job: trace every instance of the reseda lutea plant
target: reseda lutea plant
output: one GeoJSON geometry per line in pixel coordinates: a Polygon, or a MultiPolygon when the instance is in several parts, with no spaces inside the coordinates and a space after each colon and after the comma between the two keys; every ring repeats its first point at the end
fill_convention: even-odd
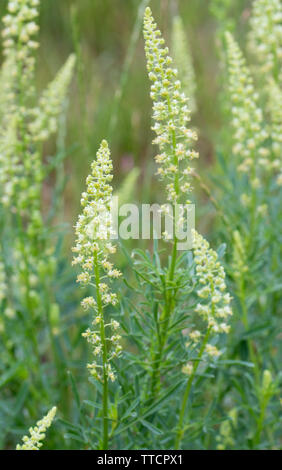
{"type": "MultiPolygon", "coordinates": [[[[281,85],[280,68],[282,39],[281,32],[282,7],[279,1],[255,0],[253,4],[247,48],[251,53],[251,62],[230,32],[225,32],[225,65],[228,82],[225,96],[227,113],[226,120],[229,124],[233,139],[219,146],[219,158],[221,175],[220,184],[224,192],[217,191],[220,209],[224,212],[224,218],[220,222],[220,232],[232,250],[227,259],[227,272],[231,281],[231,287],[234,298],[234,315],[233,332],[229,345],[229,357],[234,360],[249,361],[253,368],[240,374],[234,366],[232,380],[237,386],[226,396],[236,412],[236,427],[233,420],[232,443],[228,447],[244,447],[248,435],[249,448],[262,448],[279,446],[279,420],[275,419],[279,403],[274,398],[278,391],[278,385],[281,380],[279,352],[279,311],[281,304],[279,281],[282,269],[277,261],[281,256],[281,244],[278,235],[281,231],[281,131],[281,114],[278,110],[281,97],[281,85]]],[[[225,375],[224,380],[230,381],[225,375]]]]}
{"type": "MultiPolygon", "coordinates": [[[[88,365],[91,375],[95,378],[103,408],[96,415],[97,422],[102,422],[103,437],[98,447],[115,446],[115,435],[121,435],[125,443],[132,428],[140,440],[135,447],[149,445],[146,429],[158,429],[164,440],[169,439],[170,445],[180,448],[186,436],[186,408],[192,387],[197,379],[198,370],[207,371],[211,365],[215,366],[221,352],[219,348],[219,333],[229,333],[228,318],[232,314],[230,306],[231,296],[226,293],[225,274],[216,254],[202,236],[194,232],[194,258],[177,252],[177,234],[173,239],[170,258],[159,255],[158,248],[154,247],[153,257],[139,249],[133,253],[133,269],[136,274],[137,286],[131,286],[130,280],[126,281],[127,291],[119,308],[124,314],[120,317],[124,340],[123,367],[118,363],[116,370],[112,370],[111,361],[120,354],[119,335],[110,331],[119,328],[119,321],[106,319],[109,308],[117,302],[116,294],[112,294],[106,281],[121,275],[108,260],[108,254],[116,251],[110,242],[111,234],[110,206],[112,191],[110,184],[112,167],[107,144],[104,140],[92,165],[92,174],[87,179],[87,191],[82,196],[83,213],[79,217],[76,229],[77,239],[74,264],[80,264],[83,270],[77,279],[80,283],[91,287],[93,294],[82,301],[83,308],[93,308],[96,313],[93,322],[94,329],[89,329],[83,334],[91,345],[96,360],[88,365]],[[169,437],[163,429],[162,418],[155,412],[157,405],[166,399],[166,403],[160,415],[171,421],[169,437]],[[137,419],[132,420],[127,413],[133,402],[138,410],[137,419]],[[113,406],[117,406],[115,424],[108,412],[113,406]],[[132,374],[136,377],[136,388],[128,387],[132,374]],[[131,305],[131,298],[137,295],[139,301],[131,305]],[[180,406],[172,406],[172,399],[180,401],[180,406]],[[135,356],[129,352],[132,347],[137,350],[135,356]],[[118,397],[117,405],[111,401],[118,397]],[[115,383],[111,386],[109,379],[115,383]]],[[[189,117],[188,99],[183,92],[171,59],[153,19],[151,12],[147,7],[144,20],[145,47],[149,74],[152,83],[151,96],[154,102],[154,130],[158,136],[154,142],[163,152],[155,158],[160,165],[158,173],[165,182],[169,201],[175,204],[186,199],[191,190],[190,176],[192,169],[186,164],[199,155],[190,146],[197,136],[195,132],[186,128],[189,117]]]]}
{"type": "Polygon", "coordinates": [[[104,281],[120,277],[121,274],[108,259],[109,254],[115,253],[116,247],[110,243],[112,226],[110,207],[111,202],[112,190],[110,183],[112,179],[112,163],[110,157],[110,153],[107,142],[103,141],[97,154],[97,160],[92,163],[92,174],[87,177],[87,192],[82,194],[81,204],[83,208],[83,212],[79,217],[76,227],[77,242],[73,250],[77,255],[74,259],[73,264],[80,264],[83,270],[76,280],[83,285],[91,285],[96,295],[96,299],[92,296],[84,298],[82,302],[82,307],[87,310],[90,308],[94,310],[95,316],[92,323],[94,329],[88,329],[83,335],[92,346],[92,352],[95,359],[87,366],[92,376],[102,383],[103,389],[103,448],[108,449],[108,426],[109,422],[108,409],[108,380],[115,382],[116,376],[111,364],[112,359],[119,356],[121,352],[120,337],[118,333],[119,323],[113,319],[107,324],[105,320],[104,313],[105,306],[117,304],[117,295],[110,290],[110,285],[104,281]]]}
{"type": "MultiPolygon", "coordinates": [[[[3,19],[4,26],[2,31],[4,60],[0,73],[0,102],[1,106],[0,119],[0,186],[1,282],[2,287],[0,325],[2,340],[0,349],[1,359],[1,372],[7,374],[8,382],[13,393],[5,396],[9,403],[5,409],[4,415],[13,416],[14,398],[22,389],[22,379],[26,380],[26,395],[30,395],[31,417],[38,416],[42,407],[50,406],[50,399],[45,380],[44,362],[53,368],[53,361],[56,365],[55,381],[60,391],[64,385],[62,379],[63,372],[58,352],[60,348],[56,337],[58,329],[59,307],[52,292],[52,286],[56,270],[56,260],[53,240],[54,230],[48,220],[48,209],[42,199],[43,187],[52,171],[56,169],[57,161],[55,157],[45,164],[43,160],[43,144],[57,131],[75,64],[75,57],[71,55],[54,79],[41,94],[36,91],[36,60],[35,53],[39,46],[37,37],[39,29],[37,22],[40,4],[39,0],[16,0],[8,2],[8,13],[3,19]],[[51,344],[52,356],[50,355],[49,346],[51,344]]],[[[3,431],[0,427],[1,439],[3,431]]]]}
{"type": "MultiPolygon", "coordinates": [[[[145,14],[144,26],[145,44],[149,77],[153,83],[151,89],[151,97],[154,103],[153,107],[154,111],[153,118],[155,122],[153,129],[157,134],[154,144],[158,144],[162,153],[156,157],[157,163],[162,164],[157,173],[167,182],[168,199],[177,203],[192,190],[189,176],[193,169],[186,163],[198,157],[198,153],[191,149],[191,142],[197,138],[195,131],[186,128],[186,123],[190,120],[187,99],[181,88],[181,82],[177,78],[177,70],[171,67],[172,60],[168,55],[168,49],[163,47],[164,43],[160,33],[157,29],[149,8],[145,14]]],[[[180,414],[175,445],[179,447],[184,431],[184,416],[186,404],[195,373],[204,353],[215,357],[220,354],[216,347],[207,343],[212,332],[228,332],[229,328],[224,322],[219,327],[215,317],[223,319],[228,317],[232,313],[229,308],[230,296],[225,296],[225,308],[217,310],[216,305],[222,301],[220,291],[225,291],[224,274],[222,269],[215,285],[213,278],[213,268],[219,269],[219,263],[214,261],[214,266],[211,261],[215,253],[210,251],[207,257],[203,256],[198,263],[195,257],[197,275],[202,271],[204,275],[198,279],[193,279],[195,289],[198,284],[208,284],[198,292],[199,297],[210,299],[211,305],[205,305],[198,304],[195,310],[206,323],[206,331],[203,335],[198,329],[193,331],[193,323],[189,325],[192,346],[187,342],[186,347],[191,347],[194,362],[186,364],[182,370],[190,376],[184,394],[180,414]]],[[[164,289],[169,291],[164,293],[164,308],[159,317],[161,337],[156,354],[153,358],[154,363],[157,356],[157,367],[153,365],[152,392],[153,394],[157,375],[159,381],[161,365],[170,327],[177,318],[177,311],[182,302],[181,293],[185,300],[185,285],[188,292],[191,288],[191,279],[185,279],[185,269],[177,259],[176,246],[177,241],[175,238],[172,250],[171,260],[167,270],[168,275],[166,280],[161,279],[164,289]],[[179,276],[179,280],[173,288],[174,280],[179,276]]],[[[201,255],[201,244],[204,251],[208,249],[208,243],[196,232],[194,233],[196,254],[201,255]]],[[[186,203],[190,202],[189,198],[186,203]]]]}
{"type": "MultiPolygon", "coordinates": [[[[0,248],[0,329],[3,340],[0,345],[0,447],[22,450],[39,450],[43,444],[50,449],[260,449],[279,448],[279,335],[279,313],[281,309],[281,247],[277,240],[281,219],[281,79],[277,66],[281,58],[279,25],[281,8],[277,0],[254,0],[248,48],[256,63],[249,65],[248,57],[236,41],[236,32],[223,32],[223,27],[236,23],[228,20],[230,1],[226,1],[222,15],[218,1],[213,1],[218,17],[223,18],[220,30],[225,109],[224,124],[228,137],[220,142],[215,164],[208,167],[209,183],[197,147],[198,134],[192,121],[197,109],[193,61],[186,40],[184,17],[172,18],[172,58],[149,8],[144,11],[145,55],[153,105],[152,130],[155,135],[157,174],[167,200],[160,212],[171,219],[175,234],[171,240],[165,230],[161,237],[139,242],[123,240],[121,231],[114,233],[112,214],[114,172],[108,142],[102,139],[91,168],[81,200],[81,211],[74,228],[73,264],[60,251],[64,236],[52,221],[62,198],[57,186],[53,192],[49,176],[55,172],[62,183],[62,159],[68,153],[61,141],[57,155],[46,158],[44,143],[57,132],[65,119],[67,90],[73,74],[75,59],[72,54],[52,83],[38,96],[35,88],[38,0],[17,0],[8,2],[8,14],[4,19],[4,58],[0,78],[1,243],[0,248]],[[191,249],[179,250],[180,231],[187,222],[177,209],[180,204],[188,208],[200,204],[196,185],[198,181],[216,210],[209,212],[209,200],[204,201],[211,242],[193,228],[191,249]]],[[[129,202],[139,174],[135,167],[115,194],[122,194],[122,202],[129,202]]],[[[148,2],[143,2],[139,9],[133,34],[133,44],[137,43],[137,31],[141,29],[140,12],[148,2]]]]}

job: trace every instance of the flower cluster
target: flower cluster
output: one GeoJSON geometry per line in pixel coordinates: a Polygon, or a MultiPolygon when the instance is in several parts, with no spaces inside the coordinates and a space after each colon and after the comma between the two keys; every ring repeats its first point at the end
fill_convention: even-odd
{"type": "Polygon", "coordinates": [[[281,79],[281,75],[282,55],[282,5],[280,0],[255,0],[253,4],[253,12],[250,20],[251,30],[249,37],[249,49],[255,56],[260,65],[259,67],[262,75],[269,74],[269,73],[277,80],[281,79]]]}
{"type": "Polygon", "coordinates": [[[17,146],[17,119],[11,116],[5,127],[0,128],[0,164],[1,170],[0,175],[1,201],[4,206],[9,206],[16,193],[16,189],[18,185],[21,176],[22,166],[19,160],[19,156],[16,150],[17,146]]]}
{"type": "Polygon", "coordinates": [[[36,142],[47,139],[51,133],[57,130],[59,116],[62,111],[68,87],[72,76],[75,59],[72,54],[57,76],[43,93],[38,105],[33,109],[30,97],[35,98],[35,65],[34,50],[40,45],[34,40],[39,28],[36,22],[38,14],[39,0],[11,0],[8,4],[8,13],[3,19],[4,27],[2,34],[4,41],[4,53],[5,59],[1,69],[0,80],[0,97],[1,112],[0,143],[1,185],[2,192],[1,199],[4,205],[12,205],[22,213],[26,210],[25,217],[31,219],[31,232],[37,231],[37,225],[41,229],[40,212],[40,199],[44,173],[41,150],[36,142]]]}
{"type": "Polygon", "coordinates": [[[113,382],[115,381],[116,377],[111,365],[110,361],[115,358],[120,356],[122,349],[120,342],[121,336],[118,332],[120,325],[116,320],[111,320],[110,324],[105,323],[104,326],[108,331],[110,330],[111,332],[106,339],[108,343],[107,347],[111,346],[111,352],[108,356],[106,361],[103,365],[99,364],[96,360],[99,356],[102,357],[103,353],[103,345],[101,336],[100,332],[96,329],[98,324],[101,323],[101,319],[97,315],[92,323],[94,329],[88,328],[82,335],[88,342],[92,348],[92,353],[95,359],[90,363],[87,364],[87,367],[91,375],[100,381],[104,380],[102,379],[102,370],[104,369],[108,378],[113,382]]]}
{"type": "Polygon", "coordinates": [[[94,252],[99,257],[99,261],[108,272],[112,273],[112,266],[108,261],[108,255],[116,251],[112,244],[108,242],[113,233],[112,228],[111,208],[112,198],[112,186],[109,184],[112,180],[112,162],[110,158],[110,151],[107,142],[103,140],[97,153],[97,159],[93,161],[91,168],[92,172],[86,179],[87,191],[82,193],[81,204],[83,208],[83,212],[79,217],[75,228],[77,237],[76,244],[73,250],[77,255],[74,259],[73,264],[80,264],[83,270],[77,279],[84,284],[89,284],[94,275],[88,274],[93,270],[94,264],[94,252]]]}
{"type": "Polygon", "coordinates": [[[188,99],[182,91],[181,82],[177,78],[178,73],[176,69],[172,67],[172,60],[168,53],[168,48],[164,46],[164,40],[154,21],[150,8],[148,6],[145,11],[144,26],[145,48],[149,78],[152,82],[151,91],[151,97],[153,101],[153,120],[156,122],[152,128],[157,136],[154,141],[159,147],[161,153],[156,156],[156,162],[161,165],[158,169],[158,174],[167,181],[168,199],[173,202],[177,202],[181,194],[187,195],[192,189],[190,183],[187,178],[192,172],[190,166],[187,166],[187,160],[190,161],[198,157],[198,153],[191,149],[191,143],[197,139],[196,133],[186,127],[187,123],[190,119],[190,111],[188,105],[188,99]],[[185,166],[180,170],[180,165],[183,160],[185,166]]]}
{"type": "MultiPolygon", "coordinates": [[[[228,292],[226,294],[225,272],[218,259],[217,253],[211,249],[208,242],[199,234],[194,229],[193,234],[194,239],[193,246],[196,269],[196,276],[200,287],[196,293],[200,300],[196,307],[195,311],[206,325],[211,334],[228,333],[231,327],[227,324],[228,318],[233,314],[230,306],[231,298],[228,292]]],[[[198,330],[194,330],[189,333],[189,338],[192,343],[196,345],[201,341],[202,333],[198,330]]],[[[216,357],[221,353],[213,344],[206,344],[205,351],[208,355],[216,357]]]]}
{"type": "Polygon", "coordinates": [[[62,106],[65,99],[67,88],[68,90],[73,73],[75,62],[75,57],[72,53],[53,81],[49,84],[47,88],[43,93],[39,101],[38,107],[30,111],[33,119],[29,126],[30,131],[33,137],[34,141],[44,141],[48,139],[50,135],[57,131],[58,123],[58,118],[62,110],[62,106]]]}
{"type": "Polygon", "coordinates": [[[96,289],[96,300],[93,296],[83,298],[82,306],[85,310],[94,309],[95,317],[93,322],[94,330],[88,329],[83,335],[91,345],[93,349],[93,355],[103,357],[103,365],[99,365],[96,360],[87,366],[92,375],[99,379],[103,380],[98,368],[102,369],[112,381],[116,378],[112,370],[109,361],[121,353],[120,336],[117,332],[119,325],[114,319],[109,324],[104,323],[103,308],[110,304],[117,305],[117,295],[111,291],[109,284],[103,281],[120,277],[121,273],[117,270],[109,260],[109,255],[115,253],[116,249],[109,241],[113,233],[111,212],[112,190],[110,183],[112,179],[112,163],[110,157],[110,152],[107,142],[103,140],[97,154],[97,159],[91,164],[92,174],[87,177],[87,191],[82,194],[81,204],[84,211],[79,216],[76,226],[76,233],[77,237],[76,244],[72,251],[76,254],[72,264],[81,266],[82,270],[76,280],[83,285],[93,285],[96,289]],[[109,329],[111,334],[106,334],[109,329]],[[109,347],[111,351],[107,354],[109,347]],[[100,326],[100,330],[95,329],[100,326]]]}
{"type": "Polygon", "coordinates": [[[34,51],[39,47],[39,43],[36,40],[36,38],[39,28],[35,21],[38,16],[38,12],[39,0],[10,0],[8,4],[8,14],[3,18],[4,28],[2,32],[4,50],[4,54],[7,58],[11,56],[17,64],[16,71],[18,78],[21,82],[23,84],[27,85],[26,90],[30,93],[34,91],[34,89],[31,85],[31,80],[33,76],[35,64],[34,51]]]}
{"type": "MultiPolygon", "coordinates": [[[[12,242],[13,246],[13,261],[18,267],[17,273],[12,273],[13,277],[17,275],[18,285],[17,292],[24,300],[29,296],[29,304],[39,305],[36,292],[40,279],[46,281],[52,269],[53,259],[50,247],[47,243],[41,206],[43,181],[46,177],[47,172],[42,160],[42,147],[39,142],[47,139],[51,133],[57,130],[59,117],[64,108],[65,98],[74,68],[74,56],[70,57],[55,79],[42,94],[41,98],[37,100],[35,85],[35,60],[34,53],[39,45],[35,38],[39,29],[37,22],[40,0],[9,0],[8,5],[8,14],[3,18],[4,26],[2,34],[4,41],[4,60],[0,73],[0,200],[5,212],[7,209],[15,214],[17,219],[17,230],[13,231],[15,238],[12,242]],[[33,273],[33,281],[29,282],[28,275],[29,271],[33,273]],[[33,105],[38,100],[38,106],[33,105]]],[[[11,218],[11,225],[15,220],[11,218]]]]}
{"type": "Polygon", "coordinates": [[[9,123],[11,117],[15,109],[16,85],[17,80],[16,73],[16,67],[15,62],[12,56],[8,56],[3,62],[0,70],[0,112],[1,132],[2,135],[2,129],[5,124],[9,123]]]}
{"type": "Polygon", "coordinates": [[[274,80],[270,80],[267,87],[268,90],[269,102],[268,106],[270,114],[271,119],[270,130],[270,134],[272,141],[272,151],[274,156],[274,160],[272,162],[272,166],[274,170],[278,171],[277,183],[281,186],[282,184],[282,161],[281,163],[282,155],[282,90],[277,84],[274,80]]]}
{"type": "Polygon", "coordinates": [[[37,422],[35,427],[29,429],[30,436],[25,436],[22,438],[23,444],[18,444],[15,450],[39,450],[43,443],[40,441],[44,440],[46,431],[51,425],[53,421],[56,414],[57,408],[53,407],[48,413],[47,415],[37,422]]]}
{"type": "Polygon", "coordinates": [[[247,67],[245,59],[238,45],[231,34],[227,31],[226,36],[229,79],[229,87],[232,117],[233,117],[232,123],[234,130],[233,141],[234,139],[233,153],[240,157],[241,162],[238,168],[240,171],[251,174],[251,183],[253,187],[257,187],[261,184],[255,171],[256,165],[256,159],[257,155],[263,158],[263,164],[268,164],[269,150],[264,147],[264,142],[268,136],[266,131],[263,127],[263,118],[262,111],[257,104],[258,96],[254,89],[253,80],[247,67]]]}
{"type": "Polygon", "coordinates": [[[196,112],[196,101],[195,97],[196,87],[196,79],[189,45],[186,36],[184,26],[182,20],[180,16],[176,16],[173,20],[172,31],[172,52],[175,63],[176,63],[180,78],[181,78],[182,87],[185,94],[189,99],[189,106],[191,113],[196,112]]]}

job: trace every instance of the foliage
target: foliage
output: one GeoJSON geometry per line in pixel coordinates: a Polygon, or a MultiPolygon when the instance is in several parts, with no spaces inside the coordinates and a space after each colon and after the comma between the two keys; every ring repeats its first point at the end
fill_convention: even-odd
{"type": "MultiPolygon", "coordinates": [[[[112,103],[107,95],[93,123],[86,105],[94,97],[87,78],[88,69],[96,72],[97,89],[112,79],[106,71],[116,68],[105,56],[105,44],[112,39],[106,9],[117,11],[106,2],[90,2],[89,9],[106,19],[93,44],[100,51],[99,66],[93,65],[84,45],[88,23],[78,6],[67,12],[61,2],[62,19],[70,21],[71,48],[75,50],[43,92],[36,92],[42,65],[37,56],[39,0],[9,0],[3,22],[3,61],[0,73],[0,385],[0,447],[34,451],[44,444],[47,449],[278,449],[281,444],[280,404],[278,397],[281,386],[279,328],[281,324],[281,126],[281,3],[277,0],[254,0],[250,18],[238,2],[213,0],[204,15],[211,11],[218,22],[217,33],[221,64],[218,74],[222,84],[221,103],[213,106],[220,116],[221,129],[215,133],[212,115],[206,123],[215,149],[212,165],[208,165],[201,124],[204,91],[210,78],[201,75],[193,40],[189,45],[186,30],[187,9],[171,1],[171,40],[172,58],[147,4],[158,14],[157,1],[129,2],[126,11],[134,20],[119,84],[115,83],[112,103]],[[170,241],[165,231],[160,239],[110,241],[112,226],[111,195],[118,195],[123,203],[160,201],[162,215],[168,214],[167,202],[196,204],[198,220],[191,249],[178,251],[178,231],[170,241]],[[154,165],[142,146],[151,138],[147,126],[149,105],[144,63],[137,61],[143,16],[146,61],[151,90],[154,143],[160,151],[155,158],[160,185],[153,177],[154,165]],[[92,164],[80,201],[81,209],[74,231],[65,223],[79,203],[78,192],[82,189],[81,174],[91,155],[92,164]],[[239,43],[236,39],[237,26],[245,14],[250,30],[239,43]],[[71,185],[66,185],[64,159],[72,162],[71,185]],[[118,150],[141,153],[142,159],[121,158],[118,150]],[[117,188],[112,186],[124,166],[128,174],[117,188]],[[71,268],[69,245],[75,234],[73,264],[71,268]],[[68,93],[75,74],[76,93],[68,93]],[[106,136],[114,150],[112,162],[106,136]],[[57,418],[45,437],[57,411],[57,418]],[[81,168],[76,172],[73,158],[81,168]],[[209,242],[198,231],[206,232],[209,242]]],[[[189,6],[191,14],[190,37],[194,37],[198,6],[189,6]]],[[[41,1],[43,18],[53,10],[41,1]]],[[[177,225],[175,205],[170,219],[177,225]]]]}

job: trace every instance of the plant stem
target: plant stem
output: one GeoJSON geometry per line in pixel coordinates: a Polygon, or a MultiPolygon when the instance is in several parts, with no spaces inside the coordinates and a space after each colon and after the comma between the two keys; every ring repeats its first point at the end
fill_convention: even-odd
{"type": "MultiPolygon", "coordinates": [[[[165,290],[165,307],[163,313],[163,317],[160,318],[161,323],[160,326],[160,339],[158,345],[158,349],[153,358],[153,369],[151,385],[151,397],[154,397],[157,391],[159,385],[160,379],[160,369],[163,353],[167,338],[169,325],[169,321],[171,316],[171,312],[173,308],[173,297],[170,291],[167,297],[165,290]]],[[[175,268],[177,253],[177,238],[175,237],[172,255],[169,277],[169,282],[172,282],[174,277],[175,268]]]]}
{"type": "Polygon", "coordinates": [[[255,447],[259,444],[261,436],[263,429],[263,425],[265,417],[266,407],[267,409],[267,404],[268,400],[264,400],[262,404],[261,405],[260,413],[257,422],[257,429],[254,438],[253,442],[255,447]]]}
{"type": "Polygon", "coordinates": [[[193,381],[203,354],[207,343],[209,338],[211,329],[209,328],[207,331],[200,349],[198,356],[194,362],[193,369],[186,386],[183,397],[180,411],[179,418],[177,433],[175,443],[175,448],[177,451],[180,447],[181,443],[184,433],[183,426],[186,407],[187,401],[188,400],[193,381]]]}
{"type": "MultiPolygon", "coordinates": [[[[170,289],[167,297],[166,292],[166,288],[164,294],[165,296],[165,307],[163,311],[163,314],[160,319],[161,322],[160,327],[160,337],[158,350],[153,358],[153,369],[151,391],[151,397],[155,397],[156,390],[160,381],[160,369],[163,353],[167,338],[171,313],[174,307],[173,302],[173,296],[170,289]]],[[[172,154],[175,166],[177,166],[178,170],[175,174],[174,179],[174,185],[176,196],[176,204],[179,197],[179,163],[176,151],[176,144],[177,146],[175,130],[172,130],[171,134],[172,146],[172,154]]],[[[178,240],[176,230],[176,218],[175,216],[176,208],[174,208],[174,239],[171,262],[168,279],[169,284],[173,283],[177,254],[177,246],[178,240]]],[[[168,112],[171,113],[171,106],[170,99],[168,96],[168,112]]]]}
{"type": "Polygon", "coordinates": [[[100,283],[100,276],[98,262],[98,256],[96,251],[94,254],[94,262],[96,290],[98,313],[100,320],[100,333],[102,346],[103,356],[103,439],[102,450],[108,450],[108,372],[107,368],[108,364],[108,359],[106,339],[105,333],[104,316],[101,294],[99,285],[100,283]]]}
{"type": "MultiPolygon", "coordinates": [[[[246,331],[248,331],[249,327],[248,313],[246,303],[245,282],[245,281],[244,277],[241,277],[240,288],[240,298],[243,314],[242,320],[246,331]]],[[[254,366],[254,373],[257,384],[259,383],[259,368],[258,359],[255,353],[252,341],[248,338],[247,341],[248,350],[250,355],[251,361],[253,362],[254,366]]]]}

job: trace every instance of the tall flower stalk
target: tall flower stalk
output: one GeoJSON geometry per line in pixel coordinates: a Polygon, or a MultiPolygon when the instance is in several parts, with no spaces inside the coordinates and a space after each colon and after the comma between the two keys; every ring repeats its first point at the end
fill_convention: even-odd
{"type": "Polygon", "coordinates": [[[253,79],[247,66],[246,61],[237,43],[234,39],[231,33],[227,32],[225,36],[226,40],[229,82],[229,89],[232,115],[233,137],[233,153],[238,159],[238,170],[249,175],[251,184],[253,188],[257,188],[260,184],[258,170],[259,156],[266,158],[269,157],[269,152],[265,145],[265,141],[268,136],[267,132],[263,125],[263,114],[261,109],[258,104],[258,95],[255,91],[253,79]]]}
{"type": "MultiPolygon", "coordinates": [[[[159,146],[160,153],[154,158],[159,165],[157,174],[166,184],[168,199],[174,206],[182,201],[191,202],[187,196],[191,191],[190,175],[192,170],[188,163],[198,157],[198,153],[191,149],[191,143],[197,139],[196,133],[186,127],[190,117],[190,111],[188,105],[188,99],[182,91],[181,83],[177,77],[178,73],[172,64],[172,59],[168,54],[168,50],[153,18],[150,8],[145,9],[144,24],[145,52],[146,53],[148,76],[152,82],[150,95],[153,102],[153,115],[154,125],[151,129],[157,134],[153,143],[159,146]]],[[[175,230],[171,261],[166,281],[167,291],[164,308],[160,318],[161,331],[159,344],[153,360],[153,365],[151,395],[154,396],[159,386],[160,376],[160,366],[167,338],[170,320],[174,306],[174,293],[171,287],[174,277],[177,255],[177,236],[175,230]]]]}
{"type": "MultiPolygon", "coordinates": [[[[10,0],[7,7],[8,13],[3,19],[4,27],[2,31],[4,60],[0,76],[1,87],[0,96],[1,111],[0,116],[0,159],[1,175],[0,204],[7,220],[6,226],[12,235],[12,257],[10,275],[14,281],[7,279],[7,284],[11,284],[9,303],[15,317],[19,305],[25,324],[25,334],[30,340],[32,351],[26,351],[26,358],[35,381],[40,375],[40,351],[37,335],[38,317],[43,316],[50,325],[51,309],[57,307],[51,302],[49,282],[56,267],[53,248],[46,238],[47,230],[42,199],[43,185],[50,171],[49,167],[43,161],[43,143],[57,131],[59,118],[62,112],[65,99],[72,76],[76,58],[71,55],[56,77],[39,97],[35,85],[35,74],[36,64],[35,53],[39,46],[37,38],[39,27],[37,23],[40,0],[10,0]],[[42,292],[47,299],[46,306],[42,299],[42,292]]],[[[62,372],[54,343],[52,328],[50,326],[49,331],[59,378],[62,372]]]]}
{"type": "Polygon", "coordinates": [[[192,130],[186,127],[190,119],[190,112],[188,104],[189,100],[182,91],[182,86],[180,81],[177,77],[178,73],[172,64],[172,58],[167,54],[169,52],[153,18],[149,7],[145,10],[144,25],[145,51],[146,54],[148,75],[152,82],[150,95],[153,102],[153,119],[155,123],[152,129],[157,136],[153,142],[159,147],[161,153],[154,158],[159,165],[158,174],[165,182],[169,201],[173,203],[177,203],[184,199],[185,202],[190,202],[187,196],[191,191],[190,177],[191,169],[188,162],[198,157],[198,153],[190,149],[191,144],[197,139],[196,133],[192,130]]]}
{"type": "Polygon", "coordinates": [[[264,186],[268,187],[267,181],[269,182],[268,176],[274,167],[271,158],[271,153],[267,147],[268,131],[264,123],[264,118],[262,110],[258,104],[258,95],[255,90],[254,82],[244,56],[233,36],[227,31],[225,35],[227,47],[227,55],[229,86],[229,97],[231,108],[233,135],[233,144],[232,151],[237,161],[237,167],[239,174],[247,176],[250,183],[249,191],[241,194],[241,203],[249,210],[250,216],[250,223],[249,246],[253,243],[257,218],[257,213],[264,214],[267,208],[264,202],[262,188],[264,188],[264,195],[266,192],[264,186]]]}
{"type": "Polygon", "coordinates": [[[115,381],[116,375],[112,367],[112,360],[121,354],[120,336],[118,332],[119,324],[114,318],[106,324],[105,310],[108,305],[117,305],[117,295],[111,291],[110,283],[114,278],[119,278],[121,274],[108,259],[110,254],[114,254],[117,248],[109,241],[113,232],[111,214],[112,188],[110,184],[112,180],[112,163],[110,157],[110,152],[107,142],[103,140],[97,153],[97,158],[91,165],[91,173],[86,179],[87,189],[82,195],[81,202],[83,209],[75,228],[77,237],[76,244],[72,251],[76,254],[72,264],[81,266],[82,272],[77,276],[77,281],[84,286],[89,286],[95,291],[95,296],[85,297],[82,301],[82,307],[86,310],[92,309],[94,316],[92,323],[92,328],[88,328],[83,335],[91,345],[94,360],[87,365],[92,377],[102,383],[103,389],[103,449],[108,449],[109,437],[108,425],[109,421],[109,381],[115,381]]]}
{"type": "MultiPolygon", "coordinates": [[[[177,77],[178,73],[172,65],[172,60],[151,14],[151,10],[147,8],[145,13],[144,26],[145,48],[149,78],[152,82],[151,91],[151,97],[153,101],[153,116],[154,124],[152,128],[157,136],[153,142],[158,145],[161,153],[154,158],[159,165],[157,174],[165,181],[168,199],[175,206],[183,201],[187,204],[192,203],[188,197],[192,190],[190,178],[194,170],[190,166],[192,160],[200,156],[192,148],[192,144],[197,138],[196,132],[186,127],[190,119],[190,110],[188,104],[188,99],[183,92],[183,87],[177,77]]],[[[196,272],[195,284],[202,287],[196,292],[202,300],[195,309],[195,313],[198,318],[197,322],[202,324],[202,331],[196,330],[190,330],[190,340],[187,344],[188,349],[192,351],[192,363],[188,362],[183,368],[183,372],[189,376],[183,395],[176,432],[175,446],[179,449],[185,430],[184,423],[187,403],[192,385],[199,365],[204,359],[216,358],[221,354],[213,342],[209,344],[210,339],[221,333],[228,333],[229,329],[225,319],[232,313],[229,304],[231,299],[229,294],[224,294],[226,287],[224,280],[225,273],[217,258],[217,254],[210,248],[208,243],[195,231],[194,236],[194,248],[196,272]]],[[[152,401],[160,386],[160,370],[167,341],[172,315],[177,307],[179,287],[175,281],[176,270],[181,271],[177,256],[177,231],[175,231],[170,264],[167,271],[167,279],[162,280],[164,295],[164,306],[159,318],[159,337],[158,346],[154,353],[152,363],[152,376],[151,397],[152,401]]],[[[174,225],[177,226],[176,214],[174,209],[174,225]]]]}

